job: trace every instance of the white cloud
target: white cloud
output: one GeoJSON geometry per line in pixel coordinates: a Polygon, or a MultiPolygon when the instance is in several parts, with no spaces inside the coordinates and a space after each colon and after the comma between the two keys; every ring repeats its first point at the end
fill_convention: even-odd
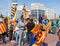
{"type": "Polygon", "coordinates": [[[18,5],[17,8],[17,10],[22,10],[23,9],[23,5],[18,5]]]}

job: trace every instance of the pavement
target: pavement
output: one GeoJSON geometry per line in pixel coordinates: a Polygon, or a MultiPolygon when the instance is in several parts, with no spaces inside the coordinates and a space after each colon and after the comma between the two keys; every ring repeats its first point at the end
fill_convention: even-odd
{"type": "Polygon", "coordinates": [[[56,44],[58,40],[58,39],[57,35],[48,34],[48,35],[45,41],[48,45],[49,46],[56,46],[56,44]]]}
{"type": "MultiPolygon", "coordinates": [[[[49,44],[47,45],[50,46],[56,46],[56,44],[58,40],[58,39],[57,35],[52,34],[48,34],[46,38],[45,43],[49,44]]],[[[9,42],[6,44],[0,44],[0,46],[19,46],[15,44],[17,43],[14,41],[13,42],[9,42]]],[[[28,46],[30,45],[25,44],[24,46],[28,46]]],[[[0,43],[2,42],[1,40],[0,43]]],[[[58,30],[58,29],[57,28],[57,30],[58,30]]]]}
{"type": "MultiPolygon", "coordinates": [[[[58,40],[58,39],[57,35],[52,34],[48,34],[46,40],[45,41],[48,45],[49,46],[56,46],[56,44],[58,40]]],[[[10,42],[6,43],[8,44],[0,44],[0,46],[19,46],[15,44],[17,43],[14,41],[10,42]]],[[[29,46],[25,44],[24,46],[29,46]]],[[[2,42],[1,40],[0,43],[2,42]]]]}

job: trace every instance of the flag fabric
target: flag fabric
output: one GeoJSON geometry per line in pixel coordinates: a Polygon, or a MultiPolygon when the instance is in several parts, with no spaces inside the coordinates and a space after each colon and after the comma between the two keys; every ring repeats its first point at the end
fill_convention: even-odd
{"type": "Polygon", "coordinates": [[[41,25],[44,27],[45,31],[41,32],[38,33],[38,38],[37,36],[38,42],[37,40],[36,44],[41,44],[39,43],[44,42],[45,39],[47,34],[46,27],[46,25],[44,24],[41,25]]]}
{"type": "Polygon", "coordinates": [[[25,3],[22,10],[23,11],[24,17],[25,18],[29,18],[28,11],[26,8],[25,3]]]}
{"type": "Polygon", "coordinates": [[[15,15],[13,20],[14,22],[15,25],[16,23],[16,19],[17,11],[16,9],[15,15]]]}
{"type": "Polygon", "coordinates": [[[51,21],[48,23],[47,30],[50,30],[52,33],[52,25],[51,21]]]}
{"type": "MultiPolygon", "coordinates": [[[[45,24],[41,24],[44,28],[46,30],[41,33],[39,32],[35,34],[39,34],[37,35],[37,39],[36,43],[35,43],[31,46],[39,46],[42,41],[43,43],[47,35],[48,30],[50,29],[50,25],[48,23],[48,28],[45,24]]],[[[37,25],[37,27],[38,27],[38,26],[37,25]]],[[[35,31],[36,33],[36,30],[35,31]]]]}
{"type": "Polygon", "coordinates": [[[8,19],[8,26],[11,22],[12,20],[9,16],[8,19]]]}
{"type": "Polygon", "coordinates": [[[24,3],[23,10],[22,8],[23,12],[27,13],[25,12],[27,12],[25,4],[24,3]]]}
{"type": "Polygon", "coordinates": [[[0,34],[2,34],[6,32],[6,25],[3,21],[1,24],[0,22],[0,34]]]}
{"type": "Polygon", "coordinates": [[[14,17],[13,13],[12,15],[11,13],[11,19],[15,18],[14,17]]]}
{"type": "Polygon", "coordinates": [[[30,31],[34,34],[38,34],[36,33],[40,32],[40,25],[38,24],[34,25],[36,26],[30,31]]]}
{"type": "Polygon", "coordinates": [[[42,35],[40,34],[42,36],[38,36],[39,40],[38,38],[38,42],[37,40],[36,43],[31,46],[39,46],[42,41],[43,43],[46,37],[46,33],[45,31],[42,35]]]}
{"type": "Polygon", "coordinates": [[[17,11],[16,10],[15,15],[13,14],[11,14],[11,19],[14,23],[15,25],[16,23],[16,15],[17,11]]]}
{"type": "Polygon", "coordinates": [[[46,37],[46,33],[47,35],[46,31],[44,32],[43,33],[41,37],[36,43],[36,44],[40,44],[42,41],[43,43],[46,37]]]}

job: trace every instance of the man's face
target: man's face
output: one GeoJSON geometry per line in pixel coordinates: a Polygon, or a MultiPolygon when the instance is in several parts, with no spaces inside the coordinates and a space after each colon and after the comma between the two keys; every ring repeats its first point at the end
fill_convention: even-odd
{"type": "Polygon", "coordinates": [[[30,22],[30,20],[27,21],[30,22]]]}

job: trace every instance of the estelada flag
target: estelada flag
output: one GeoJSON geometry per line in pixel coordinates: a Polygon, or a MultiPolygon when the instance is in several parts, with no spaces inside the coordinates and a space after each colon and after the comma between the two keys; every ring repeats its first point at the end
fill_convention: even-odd
{"type": "Polygon", "coordinates": [[[24,3],[23,9],[22,9],[25,16],[26,16],[28,11],[27,10],[25,5],[24,3]]]}
{"type": "Polygon", "coordinates": [[[25,4],[24,5],[22,10],[25,12],[27,12],[25,4]]]}

